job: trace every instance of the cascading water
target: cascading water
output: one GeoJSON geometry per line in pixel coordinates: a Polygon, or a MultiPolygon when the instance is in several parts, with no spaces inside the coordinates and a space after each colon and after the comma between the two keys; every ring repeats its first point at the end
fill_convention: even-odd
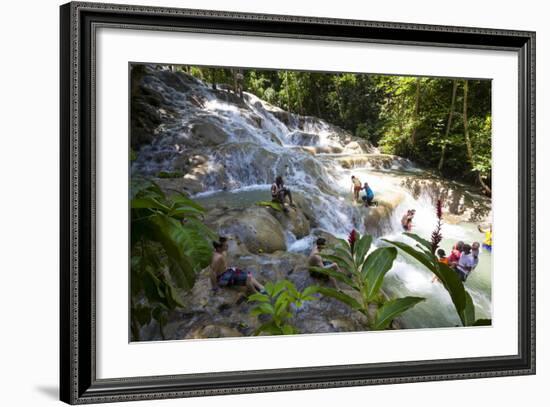
{"type": "MultiPolygon", "coordinates": [[[[293,194],[301,196],[315,215],[318,228],[343,239],[353,227],[365,233],[365,217],[369,217],[369,210],[353,203],[351,197],[351,175],[355,175],[363,182],[368,181],[376,197],[392,196],[395,201],[389,217],[379,220],[381,232],[373,246],[380,246],[382,238],[412,242],[402,234],[401,217],[410,207],[416,209],[413,232],[428,239],[436,223],[433,201],[426,193],[415,198],[402,184],[403,177],[420,177],[424,172],[409,161],[398,157],[374,155],[342,130],[316,118],[298,116],[281,110],[248,93],[242,100],[225,100],[219,96],[223,91],[213,91],[200,81],[192,80],[180,91],[151,75],[150,84],[168,100],[175,119],[159,130],[163,135],[140,149],[131,170],[139,173],[152,174],[161,170],[171,170],[179,157],[192,142],[193,130],[197,123],[214,125],[224,139],[214,147],[203,146],[200,139],[195,141],[197,150],[205,156],[206,163],[201,179],[203,191],[193,196],[200,201],[221,201],[230,206],[251,205],[260,200],[270,200],[269,189],[276,176],[282,175],[293,194]],[[370,165],[381,161],[384,165],[370,165]]],[[[428,301],[423,302],[407,312],[407,327],[452,326],[460,324],[448,294],[440,284],[432,281],[432,275],[412,260],[400,255],[386,278],[384,287],[390,294],[398,296],[411,295],[426,297],[428,301]]],[[[491,318],[491,253],[481,252],[479,266],[465,284],[476,306],[477,318],[491,318]]],[[[471,243],[482,238],[473,223],[463,222],[458,225],[444,224],[442,232],[444,239],[441,245],[448,253],[455,242],[461,240],[471,243]]],[[[287,250],[308,253],[315,239],[314,233],[299,240],[287,230],[287,250]]]]}

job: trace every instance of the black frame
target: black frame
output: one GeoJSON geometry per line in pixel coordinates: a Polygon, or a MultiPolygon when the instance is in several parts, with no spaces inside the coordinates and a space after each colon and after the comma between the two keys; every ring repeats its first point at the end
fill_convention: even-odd
{"type": "Polygon", "coordinates": [[[60,153],[61,157],[60,174],[61,185],[60,228],[60,399],[68,403],[76,404],[319,388],[531,374],[535,373],[535,32],[303,17],[74,2],[60,6],[60,153]],[[517,355],[424,361],[279,369],[252,371],[109,379],[96,379],[95,318],[95,171],[95,27],[107,25],[128,29],[169,30],[224,34],[385,43],[409,45],[516,51],[519,57],[519,189],[518,193],[519,209],[519,347],[517,355]]]}

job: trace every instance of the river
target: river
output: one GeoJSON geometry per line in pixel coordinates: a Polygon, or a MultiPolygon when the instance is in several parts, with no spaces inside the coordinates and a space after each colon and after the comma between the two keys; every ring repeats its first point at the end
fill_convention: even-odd
{"type": "MultiPolygon", "coordinates": [[[[380,154],[376,149],[360,143],[341,130],[319,119],[290,114],[270,105],[251,94],[245,93],[244,101],[225,100],[200,81],[188,81],[185,92],[176,89],[159,80],[154,85],[173,102],[171,108],[178,113],[178,119],[165,127],[163,137],[140,150],[132,169],[134,173],[151,174],[159,170],[174,170],[174,165],[183,153],[191,157],[189,140],[193,126],[214,126],[220,130],[221,140],[215,147],[195,144],[193,154],[204,157],[200,169],[194,168],[191,176],[201,186],[192,196],[208,208],[218,205],[239,208],[251,206],[260,200],[270,200],[269,188],[277,175],[283,175],[287,186],[310,206],[318,224],[307,237],[299,239],[286,231],[286,246],[290,252],[308,253],[316,237],[314,233],[319,229],[344,239],[353,227],[365,234],[365,222],[370,210],[354,203],[351,198],[351,175],[355,175],[363,182],[367,181],[375,193],[375,200],[385,199],[391,209],[388,215],[380,219],[373,247],[380,246],[382,238],[412,242],[402,232],[400,220],[407,209],[416,209],[412,232],[425,238],[429,237],[437,222],[433,197],[427,189],[415,194],[403,181],[433,179],[438,177],[405,159],[380,154]]],[[[428,299],[403,314],[406,328],[449,327],[461,325],[448,294],[439,282],[432,282],[432,274],[409,258],[400,254],[386,277],[383,289],[392,296],[419,295],[428,299]]],[[[477,318],[491,318],[491,254],[482,250],[478,266],[465,284],[474,301],[477,318]]],[[[460,240],[469,243],[483,240],[483,236],[477,229],[477,224],[460,218],[460,222],[444,223],[442,231],[444,239],[440,245],[448,254],[453,244],[460,240]]],[[[467,192],[468,186],[456,186],[475,202],[486,199],[467,192]]],[[[490,212],[480,220],[488,222],[490,212]]]]}

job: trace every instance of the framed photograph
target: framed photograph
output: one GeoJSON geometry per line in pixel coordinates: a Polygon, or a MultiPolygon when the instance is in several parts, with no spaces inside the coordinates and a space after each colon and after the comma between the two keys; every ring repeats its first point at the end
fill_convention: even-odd
{"type": "Polygon", "coordinates": [[[504,30],[73,2],[60,7],[61,107],[61,265],[60,276],[61,400],[71,404],[109,402],[531,374],[535,374],[535,33],[504,30]]]}

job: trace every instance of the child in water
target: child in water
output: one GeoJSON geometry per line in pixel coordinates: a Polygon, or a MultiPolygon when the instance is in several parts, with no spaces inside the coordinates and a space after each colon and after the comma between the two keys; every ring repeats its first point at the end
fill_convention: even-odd
{"type": "MultiPolygon", "coordinates": [[[[449,261],[444,250],[440,248],[440,249],[437,250],[437,254],[439,263],[445,264],[448,265],[449,263],[449,261]]],[[[439,281],[439,279],[435,274],[432,280],[432,283],[436,282],[434,281],[439,281]]]]}

